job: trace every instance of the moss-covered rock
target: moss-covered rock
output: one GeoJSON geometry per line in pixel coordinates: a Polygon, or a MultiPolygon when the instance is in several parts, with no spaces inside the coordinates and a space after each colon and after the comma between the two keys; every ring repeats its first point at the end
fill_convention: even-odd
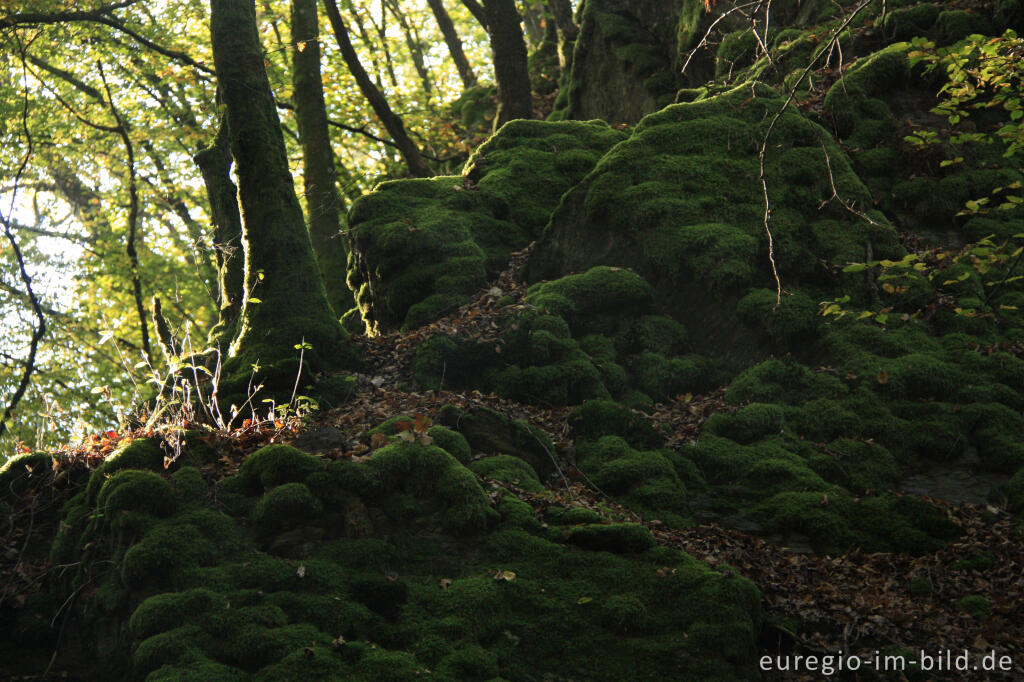
{"type": "Polygon", "coordinates": [[[285,445],[268,445],[251,454],[243,463],[237,475],[240,482],[247,491],[256,492],[286,483],[301,482],[309,475],[324,468],[325,464],[324,460],[293,447],[285,445]]]}
{"type": "Polygon", "coordinates": [[[104,482],[97,499],[97,508],[109,515],[120,511],[145,513],[157,516],[167,516],[175,509],[176,503],[172,486],[162,476],[150,471],[120,470],[104,482]]]}
{"type": "Polygon", "coordinates": [[[525,460],[509,455],[496,455],[477,460],[470,464],[469,469],[479,476],[489,478],[530,491],[536,492],[543,489],[535,471],[525,460]]]}
{"type": "Polygon", "coordinates": [[[444,423],[464,436],[473,452],[510,455],[523,460],[542,477],[549,475],[554,469],[555,447],[548,434],[524,421],[510,419],[488,408],[479,408],[464,412],[456,409],[449,410],[441,416],[444,423]]]}
{"type": "MultiPolygon", "coordinates": [[[[760,86],[740,88],[695,102],[670,106],[642,120],[629,139],[610,149],[592,173],[564,197],[531,258],[528,274],[533,280],[602,265],[633,269],[653,286],[656,301],[691,331],[690,338],[696,349],[717,355],[750,358],[764,342],[738,317],[737,300],[751,289],[774,288],[764,226],[764,200],[759,181],[758,144],[783,102],[776,91],[760,86]]],[[[771,206],[775,264],[787,288],[835,286],[820,267],[862,258],[869,241],[877,258],[900,254],[895,232],[880,213],[871,212],[871,222],[862,220],[832,200],[834,187],[844,201],[870,207],[871,197],[827,132],[796,113],[786,112],[773,125],[771,150],[765,168],[771,206]]],[[[764,310],[751,298],[743,311],[750,316],[778,315],[760,323],[780,337],[814,331],[811,300],[795,297],[782,313],[764,310]]]]}
{"type": "Polygon", "coordinates": [[[602,123],[515,121],[504,126],[471,157],[462,176],[385,182],[353,205],[349,218],[352,247],[349,263],[348,281],[369,331],[420,326],[457,308],[481,285],[505,265],[509,252],[526,245],[544,224],[563,193],[587,173],[605,150],[620,140],[623,134],[602,123]]]}
{"type": "Polygon", "coordinates": [[[586,549],[608,551],[619,553],[637,553],[642,552],[654,546],[655,542],[650,532],[640,525],[623,523],[624,524],[590,524],[573,528],[566,541],[586,549]]]}

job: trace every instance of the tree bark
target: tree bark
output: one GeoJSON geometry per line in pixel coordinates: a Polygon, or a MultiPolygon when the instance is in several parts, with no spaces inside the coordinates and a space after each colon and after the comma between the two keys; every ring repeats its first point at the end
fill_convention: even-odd
{"type": "Polygon", "coordinates": [[[466,90],[473,87],[478,83],[475,74],[464,52],[462,43],[450,17],[444,6],[443,0],[426,0],[437,22],[462,81],[466,90]]]}
{"type": "Polygon", "coordinates": [[[253,364],[265,366],[299,357],[296,346],[304,342],[312,345],[319,359],[330,357],[349,365],[355,357],[338,358],[338,354],[352,351],[327,299],[289,169],[284,140],[264,62],[264,53],[258,37],[254,0],[211,0],[211,40],[217,77],[227,117],[231,153],[235,161],[242,220],[242,243],[245,256],[243,293],[239,329],[229,351],[230,359],[224,370],[239,376],[253,364]]]}
{"type": "Polygon", "coordinates": [[[237,200],[238,189],[230,177],[230,170],[232,162],[226,121],[222,120],[216,140],[212,146],[199,152],[194,158],[203,178],[210,206],[210,214],[213,225],[213,242],[218,278],[218,293],[219,321],[209,337],[213,345],[225,345],[230,342],[235,332],[244,292],[244,257],[242,251],[242,223],[237,200]]]}
{"type": "Polygon", "coordinates": [[[569,0],[547,0],[548,9],[553,19],[557,32],[559,64],[563,75],[567,75],[571,69],[572,55],[579,29],[573,20],[571,4],[569,0]]]}
{"type": "Polygon", "coordinates": [[[462,0],[462,4],[467,8],[485,30],[488,28],[488,21],[486,12],[483,6],[481,6],[478,0],[462,0]]]}
{"type": "Polygon", "coordinates": [[[531,89],[528,69],[526,44],[524,40],[520,15],[516,8],[515,0],[484,0],[498,92],[499,103],[494,128],[498,128],[509,120],[532,117],[531,89]]]}
{"type": "Polygon", "coordinates": [[[395,142],[412,175],[422,177],[430,176],[430,172],[422,157],[418,148],[406,132],[401,118],[392,111],[381,91],[376,87],[361,64],[351,42],[347,28],[340,14],[335,0],[324,0],[324,6],[337,40],[343,58],[358,86],[395,142]]]}
{"type": "Polygon", "coordinates": [[[341,230],[344,203],[337,189],[337,178],[322,84],[317,0],[293,0],[291,10],[293,84],[296,118],[303,155],[304,194],[306,201],[310,237],[331,304],[337,317],[355,306],[354,300],[346,282],[347,247],[341,230]]]}

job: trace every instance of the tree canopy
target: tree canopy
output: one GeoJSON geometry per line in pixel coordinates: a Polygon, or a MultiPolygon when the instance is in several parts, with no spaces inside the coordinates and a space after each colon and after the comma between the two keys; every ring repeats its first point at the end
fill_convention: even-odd
{"type": "MultiPolygon", "coordinates": [[[[217,283],[224,253],[216,244],[218,208],[211,205],[195,155],[216,145],[222,119],[209,34],[209,4],[197,1],[150,3],[7,3],[0,20],[3,61],[3,216],[9,220],[46,323],[27,390],[3,438],[7,451],[19,440],[32,445],[67,438],[76,420],[94,427],[109,423],[155,388],[146,382],[166,371],[152,319],[152,297],[157,295],[176,340],[188,339],[199,351],[225,302],[217,283]]],[[[424,161],[410,172],[401,145],[411,146],[436,171],[455,167],[485,130],[465,128],[458,120],[439,124],[466,86],[444,40],[456,41],[484,78],[490,73],[489,47],[483,29],[461,3],[447,3],[443,28],[427,4],[365,1],[315,11],[302,36],[292,37],[292,26],[303,3],[258,2],[260,36],[292,174],[306,194],[312,232],[333,289],[344,290],[343,212],[326,208],[315,192],[337,193],[338,206],[359,196],[381,179],[425,172],[424,161]],[[365,67],[364,75],[408,134],[399,142],[345,62],[354,57],[365,67]],[[322,99],[326,130],[303,154],[303,137],[313,137],[302,117],[304,91],[322,99]],[[352,57],[345,57],[331,29],[338,22],[350,35],[352,57]],[[314,54],[318,72],[304,77],[300,60],[314,54]],[[303,170],[315,151],[329,155],[303,170]],[[336,227],[322,227],[327,209],[336,227]],[[317,188],[336,179],[337,188],[317,188]],[[331,257],[329,247],[343,250],[331,257]]],[[[7,401],[14,396],[27,362],[26,349],[39,323],[12,249],[4,249],[3,340],[0,391],[7,401]]],[[[335,306],[343,305],[345,295],[331,294],[335,306]]]]}

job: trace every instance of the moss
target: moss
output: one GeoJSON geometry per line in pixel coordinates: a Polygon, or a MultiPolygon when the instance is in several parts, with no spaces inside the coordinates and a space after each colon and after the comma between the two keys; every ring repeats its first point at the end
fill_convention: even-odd
{"type": "Polygon", "coordinates": [[[328,681],[348,678],[350,674],[349,668],[338,655],[323,647],[306,647],[302,649],[291,652],[278,662],[261,670],[253,679],[260,682],[269,682],[277,680],[319,680],[328,681]]]}
{"type": "Polygon", "coordinates": [[[450,454],[438,447],[405,442],[388,445],[377,450],[365,463],[373,479],[385,490],[402,492],[415,496],[431,495],[443,505],[440,520],[444,527],[457,531],[469,531],[482,529],[495,514],[476,477],[450,454]]]}
{"type": "Polygon", "coordinates": [[[438,674],[459,680],[477,680],[482,682],[499,676],[499,669],[497,655],[478,646],[459,647],[441,661],[437,669],[438,674]]]}
{"type": "Polygon", "coordinates": [[[664,438],[645,417],[615,402],[591,400],[585,402],[570,414],[569,422],[573,435],[578,439],[596,440],[604,436],[611,435],[620,436],[633,447],[646,450],[657,448],[663,444],[664,438]]]}
{"type": "Polygon", "coordinates": [[[493,479],[503,483],[514,485],[529,491],[536,492],[543,489],[535,471],[526,461],[510,455],[496,455],[474,461],[469,466],[470,470],[479,476],[493,479]]]}
{"type": "Polygon", "coordinates": [[[486,372],[496,365],[498,358],[492,347],[472,340],[441,334],[436,334],[429,337],[415,348],[412,363],[412,369],[417,383],[424,387],[431,389],[477,387],[487,383],[486,372]]]}
{"type": "Polygon", "coordinates": [[[726,399],[734,403],[755,402],[794,404],[798,405],[817,398],[838,398],[849,392],[847,387],[837,378],[828,374],[812,372],[808,367],[788,359],[771,359],[746,369],[730,384],[726,393],[726,399]]]}
{"type": "Polygon", "coordinates": [[[562,193],[590,170],[602,151],[623,136],[603,123],[516,121],[502,127],[471,159],[463,176],[385,182],[353,205],[349,218],[353,249],[349,260],[348,281],[369,331],[419,326],[464,303],[473,292],[505,265],[509,252],[526,245],[547,219],[562,193]]]}
{"type": "Polygon", "coordinates": [[[909,40],[914,37],[927,35],[939,16],[940,8],[936,4],[928,3],[923,3],[907,7],[901,7],[893,10],[887,14],[882,26],[887,35],[896,41],[909,40]]]}
{"type": "Polygon", "coordinates": [[[615,339],[615,346],[619,353],[627,355],[633,355],[648,351],[654,352],[669,356],[679,354],[687,350],[687,331],[683,325],[669,317],[665,316],[648,315],[640,318],[631,324],[629,328],[615,339]]]}
{"type": "Polygon", "coordinates": [[[469,411],[449,410],[441,416],[445,424],[461,433],[466,439],[474,453],[505,454],[517,457],[525,461],[543,478],[554,471],[553,462],[556,447],[547,433],[523,420],[510,419],[489,408],[477,408],[469,411]]]}
{"type": "Polygon", "coordinates": [[[778,299],[775,291],[767,289],[757,289],[743,297],[737,304],[737,313],[750,324],[758,325],[775,343],[795,345],[805,342],[816,335],[819,319],[817,302],[802,292],[790,293],[778,299]]]}
{"type": "Polygon", "coordinates": [[[601,332],[615,324],[615,316],[624,312],[635,315],[650,309],[654,300],[650,286],[639,276],[628,269],[602,266],[592,268],[581,274],[568,276],[549,282],[538,283],[529,288],[525,301],[542,310],[565,318],[576,333],[601,332]]]}
{"type": "Polygon", "coordinates": [[[935,22],[934,29],[936,37],[940,44],[952,44],[972,34],[990,35],[994,32],[991,22],[980,14],[964,10],[945,10],[940,12],[935,22]]]}
{"type": "Polygon", "coordinates": [[[680,523],[686,512],[686,489],[671,463],[661,451],[639,451],[632,448],[622,439],[616,436],[605,436],[594,442],[584,442],[578,445],[577,456],[580,468],[606,493],[616,496],[636,511],[651,518],[656,517],[667,522],[680,523]]]}
{"type": "MultiPolygon", "coordinates": [[[[603,264],[630,268],[650,283],[665,311],[693,326],[701,324],[702,334],[690,334],[697,350],[713,350],[718,355],[752,355],[750,331],[744,333],[734,307],[738,293],[768,286],[771,276],[762,266],[767,260],[756,143],[782,102],[775,91],[758,85],[736,89],[701,101],[672,105],[643,119],[630,138],[610,150],[590,175],[566,194],[530,259],[527,278],[538,279],[603,264]]],[[[807,284],[824,284],[818,262],[836,264],[853,252],[862,256],[869,240],[877,257],[901,253],[894,231],[876,211],[870,224],[858,219],[833,201],[826,152],[837,191],[847,200],[870,205],[870,195],[826,132],[798,115],[786,113],[777,120],[772,133],[775,145],[766,167],[769,186],[780,188],[772,195],[775,254],[781,276],[795,292],[807,284]],[[811,226],[821,220],[833,220],[839,229],[830,231],[831,245],[815,240],[811,226]]],[[[793,306],[806,314],[806,299],[793,306]]]]}
{"type": "Polygon", "coordinates": [[[908,589],[910,596],[917,598],[923,598],[930,597],[933,592],[932,582],[929,579],[921,577],[912,577],[909,582],[908,589]]]}
{"type": "Polygon", "coordinates": [[[440,425],[431,426],[427,431],[427,435],[432,438],[435,444],[445,450],[463,464],[467,464],[472,456],[472,450],[467,440],[462,434],[440,425]]]}
{"type": "Polygon", "coordinates": [[[180,469],[172,474],[171,481],[176,499],[182,504],[197,504],[205,501],[208,485],[197,467],[187,466],[180,469]]]}
{"type": "Polygon", "coordinates": [[[361,579],[352,583],[349,588],[349,595],[355,601],[364,605],[371,610],[392,621],[397,619],[403,606],[407,602],[409,595],[409,589],[405,582],[390,580],[382,576],[381,577],[361,579]]]}
{"type": "Polygon", "coordinates": [[[479,191],[500,197],[508,207],[510,219],[532,236],[536,236],[548,221],[551,211],[565,192],[579,181],[593,168],[605,151],[623,139],[626,135],[601,121],[569,121],[557,123],[523,120],[508,122],[473,153],[466,165],[463,175],[476,184],[479,191]]]}
{"type": "Polygon", "coordinates": [[[1008,501],[1007,505],[1011,512],[1018,513],[1024,511],[1024,466],[1014,474],[1014,475],[1007,484],[1006,492],[1008,501]]]}
{"type": "Polygon", "coordinates": [[[54,458],[50,454],[41,452],[34,452],[15,456],[6,461],[0,469],[0,491],[4,494],[13,493],[17,494],[31,487],[34,481],[43,481],[53,470],[54,458]]]}
{"type": "Polygon", "coordinates": [[[384,682],[402,682],[425,675],[426,671],[413,655],[402,651],[390,651],[378,648],[371,648],[360,658],[355,670],[363,679],[384,682]]]}
{"type": "Polygon", "coordinates": [[[139,644],[132,656],[133,667],[140,676],[166,665],[173,665],[187,655],[194,657],[199,656],[195,642],[202,638],[202,631],[197,625],[186,625],[149,637],[139,644]]]}
{"type": "Polygon", "coordinates": [[[574,528],[566,539],[568,543],[590,550],[620,553],[640,553],[655,545],[655,540],[648,530],[638,524],[619,523],[621,524],[590,524],[574,528]]]}
{"type": "Polygon", "coordinates": [[[252,493],[286,483],[302,481],[309,475],[324,468],[324,460],[287,445],[274,444],[266,446],[251,454],[243,463],[237,475],[247,490],[252,493]]]}
{"type": "Polygon", "coordinates": [[[593,510],[581,507],[555,507],[553,506],[546,509],[545,514],[545,519],[551,523],[563,525],[594,524],[606,523],[606,519],[597,512],[593,510]]]}
{"type": "Polygon", "coordinates": [[[501,527],[521,528],[527,530],[535,531],[540,529],[540,521],[536,518],[534,510],[530,505],[511,494],[503,494],[499,500],[496,508],[501,518],[501,527]]]}
{"type": "Polygon", "coordinates": [[[800,407],[787,412],[786,419],[791,428],[805,438],[819,442],[826,442],[842,436],[850,437],[858,435],[863,427],[861,419],[856,412],[847,407],[846,403],[824,398],[809,401],[800,407]]]}
{"type": "Polygon", "coordinates": [[[238,545],[238,530],[230,519],[209,511],[205,511],[176,516],[156,526],[139,542],[127,549],[121,562],[121,571],[124,582],[129,588],[140,588],[147,585],[166,584],[181,569],[212,564],[225,552],[238,545]]]}
{"type": "Polygon", "coordinates": [[[730,440],[707,432],[701,435],[696,445],[689,451],[688,455],[697,465],[708,483],[723,483],[737,480],[747,472],[757,459],[753,451],[730,440]]]}
{"type": "Polygon", "coordinates": [[[285,483],[267,492],[253,509],[252,518],[255,524],[265,533],[277,532],[293,526],[305,524],[318,518],[323,513],[323,506],[306,485],[299,483],[285,483]]]}
{"type": "Polygon", "coordinates": [[[967,559],[959,560],[952,565],[952,570],[964,571],[969,570],[982,572],[990,570],[995,566],[995,555],[990,551],[984,550],[967,559]]]}
{"type": "Polygon", "coordinates": [[[844,439],[831,442],[827,450],[835,457],[848,476],[847,486],[851,491],[862,493],[869,491],[883,491],[895,487],[899,480],[901,472],[896,460],[887,449],[877,444],[844,439]]]}
{"type": "Polygon", "coordinates": [[[784,413],[780,406],[761,403],[752,403],[731,414],[715,414],[705,422],[705,429],[710,433],[726,437],[740,444],[748,444],[769,435],[781,432],[785,428],[784,413]]]}
{"type": "Polygon", "coordinates": [[[121,470],[105,481],[98,496],[97,507],[107,514],[112,514],[119,511],[136,511],[161,516],[168,516],[174,511],[176,504],[172,487],[166,480],[152,471],[121,470]]]}
{"type": "Polygon", "coordinates": [[[106,479],[121,469],[136,469],[156,471],[163,471],[164,454],[155,439],[144,438],[132,440],[120,446],[104,460],[102,464],[95,470],[89,480],[87,491],[87,495],[89,502],[94,504],[106,479]]]}
{"type": "Polygon", "coordinates": [[[755,461],[742,479],[749,488],[764,496],[768,496],[783,492],[827,491],[832,488],[803,462],[780,458],[762,458],[755,461]]]}
{"type": "Polygon", "coordinates": [[[215,609],[222,609],[228,607],[228,601],[221,595],[203,587],[182,592],[158,594],[148,598],[133,612],[129,621],[129,626],[134,636],[143,639],[200,620],[206,612],[215,609]]]}
{"type": "Polygon", "coordinates": [[[978,595],[971,595],[960,599],[957,603],[957,607],[961,610],[967,613],[976,620],[981,621],[987,620],[991,615],[991,604],[985,597],[978,595]]]}
{"type": "Polygon", "coordinates": [[[720,79],[727,78],[752,62],[757,51],[758,46],[757,39],[751,30],[729,32],[722,39],[715,56],[715,76],[720,79]]]}
{"type": "Polygon", "coordinates": [[[660,354],[647,351],[627,360],[631,383],[639,390],[657,402],[665,402],[679,395],[703,391],[711,387],[716,377],[713,363],[698,356],[691,356],[668,358],[660,354]]]}

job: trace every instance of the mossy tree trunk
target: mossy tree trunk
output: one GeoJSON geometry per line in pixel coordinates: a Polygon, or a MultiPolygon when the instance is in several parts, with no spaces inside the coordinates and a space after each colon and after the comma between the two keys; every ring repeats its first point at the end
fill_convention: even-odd
{"type": "Polygon", "coordinates": [[[361,91],[366,98],[397,146],[412,175],[420,177],[427,177],[431,174],[418,149],[406,131],[402,119],[392,111],[380,89],[376,86],[362,65],[352,44],[347,27],[342,18],[335,0],[324,0],[324,6],[340,48],[343,59],[361,91]]]}
{"type": "Polygon", "coordinates": [[[572,17],[572,8],[569,0],[547,0],[547,5],[557,31],[559,65],[563,75],[568,76],[571,66],[573,49],[579,30],[572,17]]]}
{"type": "Polygon", "coordinates": [[[227,345],[233,337],[241,308],[244,289],[244,257],[242,251],[242,224],[238,205],[237,188],[230,176],[231,160],[226,121],[222,121],[214,144],[196,154],[194,159],[202,174],[210,207],[210,215],[213,225],[213,242],[218,275],[218,295],[219,319],[210,336],[210,342],[216,346],[227,345]]]}
{"type": "Polygon", "coordinates": [[[509,120],[532,117],[531,92],[526,46],[521,25],[521,17],[516,7],[515,0],[484,0],[499,100],[498,110],[495,119],[495,130],[509,120]]]}
{"type": "Polygon", "coordinates": [[[303,178],[310,237],[332,307],[339,316],[354,307],[354,300],[346,282],[346,267],[347,251],[345,238],[341,231],[344,202],[338,190],[335,163],[328,128],[328,120],[322,86],[317,0],[293,0],[291,7],[292,72],[296,119],[303,153],[303,178]]]}
{"type": "Polygon", "coordinates": [[[462,81],[465,89],[473,88],[477,83],[477,78],[465,54],[461,40],[449,15],[444,6],[443,0],[426,0],[437,22],[462,81]]]}
{"type": "Polygon", "coordinates": [[[211,0],[211,38],[216,72],[227,117],[231,153],[235,161],[242,218],[242,243],[244,251],[244,288],[237,335],[230,348],[229,372],[248,373],[250,363],[270,367],[281,361],[293,362],[300,352],[294,347],[304,340],[312,345],[318,358],[329,356],[338,364],[352,362],[346,335],[330,308],[289,169],[281,127],[265,67],[263,50],[258,38],[254,0],[211,0]]]}

